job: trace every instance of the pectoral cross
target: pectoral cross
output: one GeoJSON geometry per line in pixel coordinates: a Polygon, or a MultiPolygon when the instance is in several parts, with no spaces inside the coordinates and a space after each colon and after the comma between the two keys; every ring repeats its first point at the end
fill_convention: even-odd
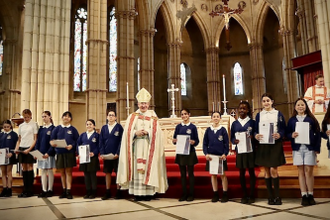
{"type": "Polygon", "coordinates": [[[172,116],[171,114],[170,118],[176,118],[177,116],[175,114],[175,99],[174,92],[180,91],[179,90],[179,88],[174,88],[174,84],[171,84],[171,89],[167,89],[167,92],[171,92],[172,109],[172,116]]]}
{"type": "Polygon", "coordinates": [[[226,44],[225,48],[229,51],[231,48],[229,32],[229,21],[232,15],[235,14],[240,14],[243,12],[243,8],[247,7],[245,6],[247,5],[239,3],[238,8],[239,9],[233,9],[229,8],[228,3],[229,0],[222,0],[222,1],[224,4],[222,8],[220,10],[216,11],[211,10],[213,11],[208,15],[212,16],[212,18],[215,16],[223,16],[224,20],[225,20],[226,34],[226,44]]]}

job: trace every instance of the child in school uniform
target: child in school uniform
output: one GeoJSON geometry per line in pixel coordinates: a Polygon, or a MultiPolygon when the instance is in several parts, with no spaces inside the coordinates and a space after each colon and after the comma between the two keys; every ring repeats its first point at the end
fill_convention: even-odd
{"type": "Polygon", "coordinates": [[[254,171],[255,165],[255,155],[254,140],[253,136],[255,131],[255,122],[252,118],[252,113],[250,105],[247,101],[242,101],[238,107],[239,118],[235,121],[233,123],[231,127],[231,141],[233,145],[236,145],[236,166],[240,171],[240,181],[241,187],[243,191],[243,196],[240,203],[244,204],[248,203],[250,204],[255,202],[254,193],[256,181],[255,170],[254,171]],[[239,153],[238,151],[237,144],[239,144],[239,140],[235,136],[237,132],[243,132],[247,133],[247,138],[251,138],[250,139],[252,146],[252,152],[244,153],[239,153]],[[249,173],[250,179],[250,194],[248,195],[246,183],[245,173],[247,168],[249,173]]]}
{"type": "Polygon", "coordinates": [[[277,169],[280,166],[285,164],[286,162],[284,154],[282,140],[285,135],[286,126],[285,121],[283,114],[279,111],[273,108],[274,100],[271,94],[266,93],[262,95],[262,102],[263,110],[256,115],[256,126],[255,137],[259,142],[258,147],[256,153],[256,159],[255,163],[260,166],[264,167],[265,173],[265,181],[267,189],[268,195],[268,205],[281,205],[282,202],[279,191],[279,177],[277,169]],[[275,139],[275,144],[269,144],[259,143],[265,141],[263,135],[259,133],[260,123],[274,123],[274,129],[271,133],[271,137],[275,139]],[[273,194],[273,190],[272,185],[274,185],[274,196],[273,194]]]}
{"type": "Polygon", "coordinates": [[[30,109],[26,109],[21,113],[24,119],[24,123],[19,126],[18,134],[19,136],[15,150],[15,153],[18,154],[18,160],[22,167],[23,180],[24,188],[22,193],[17,196],[21,198],[29,197],[33,196],[33,188],[34,176],[33,165],[36,161],[33,156],[29,153],[35,146],[37,140],[37,136],[39,127],[36,122],[32,121],[32,113],[30,109]]]}
{"type": "Polygon", "coordinates": [[[322,126],[321,137],[327,140],[328,157],[330,160],[330,145],[329,141],[330,131],[330,109],[328,106],[326,113],[322,122],[322,126]]]}
{"type": "Polygon", "coordinates": [[[54,148],[50,144],[51,131],[55,128],[50,111],[45,111],[42,113],[42,117],[44,125],[39,128],[38,137],[35,148],[41,152],[44,156],[42,157],[46,160],[38,160],[37,166],[41,173],[42,192],[37,196],[40,198],[53,196],[53,189],[54,177],[53,168],[55,168],[55,152],[54,148]],[[46,186],[48,182],[48,187],[46,186]]]}
{"type": "Polygon", "coordinates": [[[316,154],[320,152],[321,139],[320,132],[320,127],[318,121],[310,111],[306,102],[304,98],[298,98],[295,103],[295,107],[293,112],[293,116],[289,119],[287,127],[287,136],[291,141],[291,145],[293,152],[293,165],[296,165],[298,169],[298,174],[302,199],[301,205],[305,206],[312,205],[316,204],[313,196],[314,180],[313,169],[316,164],[317,157],[316,154]],[[309,130],[309,144],[296,143],[298,137],[305,134],[299,134],[296,130],[297,122],[307,122],[309,130]]]}
{"type": "MultiPolygon", "coordinates": [[[[227,131],[224,127],[220,125],[221,115],[218,111],[212,113],[211,117],[213,123],[211,127],[207,128],[204,135],[203,144],[203,153],[205,154],[207,162],[206,165],[206,170],[209,171],[209,164],[212,159],[212,156],[218,156],[223,162],[223,173],[221,177],[223,189],[223,195],[221,199],[222,203],[228,202],[228,193],[227,195],[228,187],[228,181],[225,172],[228,170],[226,158],[229,152],[229,139],[227,131]]],[[[214,194],[211,202],[219,202],[218,184],[217,175],[212,174],[211,179],[212,186],[214,194]]]]}
{"type": "Polygon", "coordinates": [[[55,147],[56,157],[56,168],[61,174],[61,179],[63,190],[62,194],[59,197],[60,199],[65,198],[70,199],[74,199],[71,193],[72,177],[72,168],[76,165],[76,161],[75,152],[76,148],[77,140],[79,136],[77,129],[71,125],[72,117],[71,112],[67,111],[62,114],[62,125],[57,126],[51,133],[51,139],[50,144],[55,147]],[[68,145],[64,148],[57,147],[57,146],[54,140],[65,140],[68,145]]]}
{"type": "Polygon", "coordinates": [[[98,157],[99,151],[99,135],[95,130],[95,121],[92,119],[88,119],[86,122],[86,127],[87,131],[81,134],[78,139],[77,144],[77,151],[79,155],[79,152],[78,147],[81,145],[89,145],[90,149],[90,163],[88,163],[80,164],[79,169],[79,170],[84,172],[85,183],[86,187],[86,195],[82,198],[87,199],[93,199],[96,197],[97,191],[97,179],[96,172],[100,169],[100,165],[98,157]]]}
{"type": "Polygon", "coordinates": [[[195,148],[199,143],[198,133],[195,125],[190,122],[190,111],[187,109],[182,109],[181,112],[182,123],[178,124],[175,129],[172,142],[175,144],[177,143],[177,135],[190,135],[190,150],[189,155],[181,155],[177,154],[175,161],[179,166],[180,170],[182,187],[182,195],[179,199],[179,201],[194,201],[194,184],[195,180],[194,175],[194,165],[198,163],[198,161],[196,153],[195,148]],[[188,168],[189,182],[189,196],[187,193],[186,178],[187,172],[188,168]]]}
{"type": "MultiPolygon", "coordinates": [[[[116,122],[117,117],[115,111],[109,111],[107,115],[108,124],[104,125],[101,130],[100,137],[99,145],[100,155],[101,159],[103,159],[103,171],[106,175],[106,192],[102,199],[105,200],[111,198],[111,193],[110,189],[111,185],[111,176],[112,172],[115,172],[117,176],[120,149],[123,132],[123,128],[120,124],[116,122]],[[111,152],[114,156],[113,160],[105,160],[104,155],[110,154],[111,152]]],[[[121,199],[121,193],[119,184],[117,184],[117,189],[115,199],[121,199]]]]}
{"type": "Polygon", "coordinates": [[[16,155],[13,152],[16,146],[17,140],[18,142],[18,137],[17,133],[13,131],[12,125],[10,121],[6,119],[3,123],[3,132],[0,133],[0,149],[5,149],[6,147],[8,151],[5,157],[9,158],[9,164],[5,165],[1,165],[2,181],[3,189],[0,195],[0,197],[11,197],[12,195],[12,169],[13,165],[17,163],[16,155]]]}

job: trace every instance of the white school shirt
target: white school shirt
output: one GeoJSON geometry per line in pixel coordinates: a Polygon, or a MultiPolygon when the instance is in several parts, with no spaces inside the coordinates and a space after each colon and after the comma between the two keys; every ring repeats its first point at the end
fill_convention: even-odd
{"type": "Polygon", "coordinates": [[[274,108],[270,111],[262,110],[260,113],[260,121],[258,122],[265,122],[274,123],[274,133],[277,133],[278,131],[278,110],[275,110],[274,108]]]}
{"type": "Polygon", "coordinates": [[[86,132],[88,140],[90,138],[95,131],[91,131],[93,132],[86,132]]]}
{"type": "Polygon", "coordinates": [[[244,127],[246,123],[250,120],[250,118],[248,115],[247,117],[243,119],[239,118],[238,119],[238,120],[240,123],[242,127],[244,127]]]}
{"type": "Polygon", "coordinates": [[[217,127],[213,127],[213,125],[211,125],[210,128],[214,133],[214,134],[219,130],[220,130],[222,126],[220,125],[217,127]]]}
{"type": "Polygon", "coordinates": [[[39,125],[38,127],[37,123],[31,120],[29,123],[24,122],[24,123],[19,126],[18,134],[21,136],[21,140],[20,145],[19,147],[26,148],[30,148],[34,141],[34,135],[38,133],[39,125]]]}
{"type": "Polygon", "coordinates": [[[108,124],[108,126],[109,134],[110,134],[115,126],[116,126],[117,122],[116,122],[112,125],[108,124]]]}

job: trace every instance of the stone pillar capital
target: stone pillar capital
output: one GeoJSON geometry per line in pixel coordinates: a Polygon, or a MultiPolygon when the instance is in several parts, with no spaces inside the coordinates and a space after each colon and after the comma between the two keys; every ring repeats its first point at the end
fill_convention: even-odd
{"type": "Polygon", "coordinates": [[[248,45],[248,46],[250,50],[251,52],[251,50],[262,49],[263,45],[262,43],[257,42],[253,42],[249,44],[248,45]]]}
{"type": "Polygon", "coordinates": [[[207,54],[219,53],[219,49],[220,51],[219,47],[208,47],[210,48],[206,48],[205,51],[207,54]]]}
{"type": "Polygon", "coordinates": [[[157,31],[157,30],[153,28],[154,29],[146,30],[141,30],[140,32],[140,36],[150,37],[154,37],[154,36],[157,31]]]}
{"type": "Polygon", "coordinates": [[[131,10],[129,11],[116,11],[115,15],[116,19],[118,19],[122,18],[127,19],[134,20],[135,18],[138,14],[135,10],[131,10]]]}
{"type": "Polygon", "coordinates": [[[295,10],[295,15],[298,16],[298,17],[300,20],[304,18],[305,18],[305,10],[302,9],[298,7],[296,11],[295,10]]]}
{"type": "Polygon", "coordinates": [[[288,36],[292,34],[292,31],[283,26],[279,29],[278,33],[279,31],[279,35],[280,34],[283,36],[288,36]]]}

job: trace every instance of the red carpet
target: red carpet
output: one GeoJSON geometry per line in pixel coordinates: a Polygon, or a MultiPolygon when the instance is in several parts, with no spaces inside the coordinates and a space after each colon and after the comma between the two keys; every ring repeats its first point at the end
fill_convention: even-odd
{"type": "MultiPolygon", "coordinates": [[[[211,182],[211,177],[209,173],[205,169],[206,161],[204,156],[198,157],[199,163],[195,165],[195,198],[212,198],[213,194],[211,182]]],[[[175,157],[174,156],[166,158],[168,180],[169,188],[165,194],[160,194],[159,197],[176,198],[180,197],[181,193],[181,185],[180,174],[178,165],[174,163],[175,157]]],[[[228,180],[229,187],[228,192],[230,198],[240,198],[242,195],[239,179],[239,171],[235,165],[235,161],[236,157],[235,155],[227,157],[228,170],[226,173],[228,180]]],[[[78,196],[83,196],[85,193],[84,176],[83,172],[80,172],[78,166],[73,169],[72,194],[78,196]]],[[[97,172],[98,180],[98,196],[102,196],[105,192],[105,174],[101,171],[97,172]]],[[[60,174],[56,172],[54,183],[54,193],[58,195],[62,192],[60,174]]],[[[34,186],[34,193],[41,193],[41,180],[39,175],[36,179],[34,186]]],[[[116,189],[115,182],[115,175],[112,175],[112,187],[111,185],[112,194],[115,194],[116,189]]],[[[218,179],[220,195],[222,193],[221,180],[220,175],[218,179]]],[[[249,179],[248,172],[246,172],[246,181],[249,185],[249,179]]],[[[260,169],[256,167],[255,171],[257,176],[259,175],[260,169]]],[[[128,193],[124,191],[123,195],[128,196],[128,193]]],[[[103,169],[103,165],[101,160],[101,170],[103,169]]]]}

